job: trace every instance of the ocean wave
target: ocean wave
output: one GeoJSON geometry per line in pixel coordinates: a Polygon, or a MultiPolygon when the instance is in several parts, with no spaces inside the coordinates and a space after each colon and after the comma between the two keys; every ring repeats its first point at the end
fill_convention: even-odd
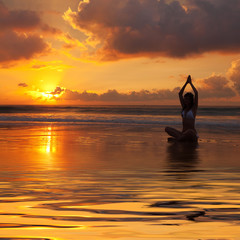
{"type": "MultiPolygon", "coordinates": [[[[138,125],[142,124],[147,125],[175,126],[181,127],[181,116],[153,116],[119,115],[91,114],[76,114],[72,115],[68,114],[34,114],[28,115],[24,114],[13,114],[9,115],[5,114],[0,116],[0,124],[9,123],[16,123],[29,124],[44,123],[71,124],[75,125],[80,124],[133,124],[138,125]]],[[[234,117],[230,118],[226,117],[218,118],[217,117],[213,118],[199,117],[196,121],[196,128],[210,128],[214,127],[218,128],[239,129],[240,127],[240,122],[238,117],[234,117]]]]}
{"type": "MultiPolygon", "coordinates": [[[[51,123],[72,125],[87,124],[125,124],[123,125],[131,124],[140,125],[142,124],[147,125],[172,126],[181,127],[180,109],[176,106],[0,106],[0,125],[13,124],[31,125],[38,124],[47,124],[51,123]]],[[[198,111],[196,122],[196,128],[205,128],[209,129],[216,128],[230,129],[235,130],[240,128],[240,108],[236,107],[201,107],[198,111]]]]}
{"type": "MultiPolygon", "coordinates": [[[[35,113],[46,113],[50,114],[61,113],[84,114],[100,114],[113,115],[111,114],[118,115],[136,115],[140,116],[144,115],[151,116],[178,116],[182,109],[178,106],[158,106],[154,105],[154,106],[149,105],[139,106],[94,106],[34,106],[28,105],[26,106],[0,106],[0,114],[9,114],[24,113],[28,114],[35,113]]],[[[240,107],[199,107],[198,112],[198,116],[240,116],[240,107]]]]}
{"type": "Polygon", "coordinates": [[[180,122],[175,120],[170,120],[173,118],[162,118],[154,117],[155,118],[148,117],[128,116],[124,116],[110,115],[112,116],[104,115],[106,116],[100,115],[83,115],[77,116],[79,115],[71,116],[57,116],[53,115],[47,116],[17,116],[15,115],[9,116],[4,115],[6,116],[0,116],[0,122],[38,122],[55,123],[53,122],[60,123],[112,123],[133,124],[162,124],[167,123],[180,124],[180,122]]]}

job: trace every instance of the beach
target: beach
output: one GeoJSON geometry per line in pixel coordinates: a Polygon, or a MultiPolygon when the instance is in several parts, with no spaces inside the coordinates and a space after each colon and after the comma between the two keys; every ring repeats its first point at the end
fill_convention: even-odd
{"type": "Polygon", "coordinates": [[[240,239],[240,166],[239,157],[240,153],[239,108],[230,109],[210,108],[200,109],[197,124],[199,139],[198,144],[186,143],[169,143],[167,134],[163,131],[166,125],[181,128],[181,120],[178,107],[119,107],[56,108],[2,107],[0,117],[0,150],[1,154],[0,169],[0,239],[72,240],[87,239],[92,240],[115,239],[125,240],[178,239],[225,240],[240,239]]]}

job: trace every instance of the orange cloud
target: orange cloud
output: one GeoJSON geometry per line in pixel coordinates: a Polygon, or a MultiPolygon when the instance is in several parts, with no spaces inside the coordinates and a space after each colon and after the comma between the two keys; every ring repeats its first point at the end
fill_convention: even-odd
{"type": "Polygon", "coordinates": [[[208,99],[215,98],[230,98],[236,96],[236,92],[234,90],[230,85],[230,82],[226,77],[218,75],[214,75],[212,76],[207,78],[200,81],[202,86],[199,89],[199,94],[200,98],[208,99]]]}
{"type": "Polygon", "coordinates": [[[228,72],[227,74],[229,78],[233,83],[233,86],[235,90],[236,90],[239,95],[240,95],[240,59],[238,60],[237,60],[233,62],[232,63],[231,67],[228,72]]]}
{"type": "Polygon", "coordinates": [[[240,52],[240,2],[237,0],[220,0],[216,1],[208,0],[187,0],[183,6],[180,0],[171,1],[157,0],[123,0],[119,1],[113,0],[80,0],[78,11],[69,10],[65,12],[64,17],[73,27],[78,29],[86,34],[88,38],[85,42],[90,48],[94,48],[96,53],[101,56],[104,60],[117,60],[115,59],[136,56],[162,56],[182,58],[201,54],[207,52],[215,51],[224,52],[240,52]]]}

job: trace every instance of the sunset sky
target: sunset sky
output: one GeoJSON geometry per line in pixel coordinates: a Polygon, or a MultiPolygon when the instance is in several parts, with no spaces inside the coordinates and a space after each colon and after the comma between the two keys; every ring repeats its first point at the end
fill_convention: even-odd
{"type": "Polygon", "coordinates": [[[240,105],[240,0],[234,0],[127,0],[0,0],[0,104],[141,104],[178,104],[177,93],[185,81],[188,74],[191,74],[194,83],[199,91],[200,103],[204,105],[240,105]]]}

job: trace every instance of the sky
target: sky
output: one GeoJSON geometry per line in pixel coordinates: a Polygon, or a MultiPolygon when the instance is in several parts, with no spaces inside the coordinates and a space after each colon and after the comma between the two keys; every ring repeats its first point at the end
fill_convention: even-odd
{"type": "MultiPolygon", "coordinates": [[[[240,105],[240,0],[232,0],[104,0],[0,0],[0,105],[13,104],[53,104],[62,105],[69,104],[73,105],[112,104],[152,104],[165,105],[178,104],[178,92],[186,80],[188,75],[192,75],[192,79],[199,92],[199,103],[203,105],[240,105]]],[[[192,91],[189,85],[185,91],[192,91]]]]}

